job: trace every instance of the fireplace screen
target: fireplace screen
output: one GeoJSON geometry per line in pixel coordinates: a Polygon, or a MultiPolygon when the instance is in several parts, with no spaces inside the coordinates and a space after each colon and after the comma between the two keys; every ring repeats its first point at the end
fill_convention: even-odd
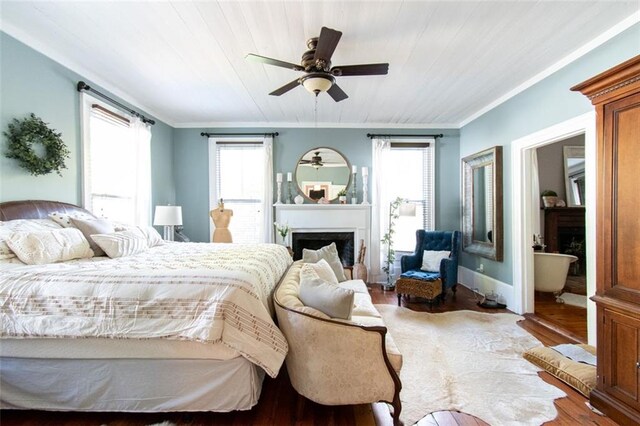
{"type": "Polygon", "coordinates": [[[293,232],[292,237],[293,260],[297,260],[302,259],[302,252],[304,248],[309,249],[316,250],[335,242],[339,256],[342,262],[343,266],[354,266],[354,232],[293,232]]]}

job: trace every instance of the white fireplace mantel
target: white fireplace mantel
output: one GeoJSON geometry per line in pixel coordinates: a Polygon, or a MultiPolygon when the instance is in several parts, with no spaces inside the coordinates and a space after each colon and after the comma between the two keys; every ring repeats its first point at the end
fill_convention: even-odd
{"type": "Polygon", "coordinates": [[[355,253],[357,259],[361,239],[368,249],[365,258],[365,264],[369,266],[371,206],[358,204],[274,204],[276,222],[289,225],[290,229],[287,241],[290,245],[292,234],[298,232],[353,232],[355,253]]]}

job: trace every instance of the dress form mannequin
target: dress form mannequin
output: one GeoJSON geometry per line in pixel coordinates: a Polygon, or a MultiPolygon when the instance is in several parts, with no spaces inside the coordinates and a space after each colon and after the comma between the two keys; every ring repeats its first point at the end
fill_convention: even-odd
{"type": "Polygon", "coordinates": [[[232,210],[224,208],[224,203],[221,198],[218,207],[210,211],[210,215],[216,228],[213,233],[212,240],[213,242],[222,243],[232,243],[232,236],[228,228],[233,212],[232,210]]]}

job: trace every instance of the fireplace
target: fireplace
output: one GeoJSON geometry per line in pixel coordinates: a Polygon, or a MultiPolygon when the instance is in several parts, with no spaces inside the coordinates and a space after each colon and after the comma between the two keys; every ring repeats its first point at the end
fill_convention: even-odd
{"type": "Polygon", "coordinates": [[[293,259],[296,260],[302,259],[302,252],[304,248],[315,250],[335,242],[339,256],[343,266],[354,266],[354,232],[292,232],[292,239],[293,259]]]}

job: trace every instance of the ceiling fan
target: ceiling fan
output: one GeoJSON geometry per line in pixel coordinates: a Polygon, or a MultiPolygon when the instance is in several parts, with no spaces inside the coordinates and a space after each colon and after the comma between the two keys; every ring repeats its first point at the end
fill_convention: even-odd
{"type": "Polygon", "coordinates": [[[300,65],[282,61],[275,59],[249,53],[245,58],[267,64],[304,72],[304,75],[270,93],[270,95],[279,96],[293,89],[299,85],[303,85],[307,90],[316,95],[326,91],[337,103],[349,97],[336,83],[335,77],[346,76],[379,75],[387,75],[389,63],[351,65],[331,67],[331,58],[342,35],[341,32],[322,26],[320,36],[312,38],[307,41],[308,50],[303,53],[300,65]]]}
{"type": "Polygon", "coordinates": [[[321,167],[324,165],[322,159],[323,158],[319,155],[321,151],[316,151],[310,160],[305,159],[301,159],[298,164],[308,164],[316,168],[321,167]]]}

